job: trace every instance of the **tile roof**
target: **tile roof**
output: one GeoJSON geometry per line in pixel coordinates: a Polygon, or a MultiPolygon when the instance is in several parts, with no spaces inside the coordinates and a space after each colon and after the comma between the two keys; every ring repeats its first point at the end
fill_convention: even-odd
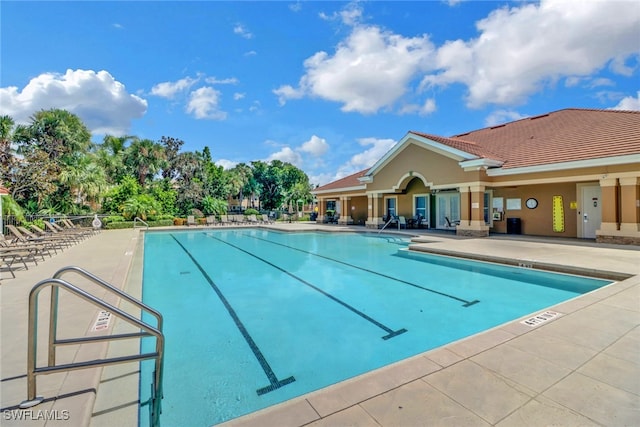
{"type": "Polygon", "coordinates": [[[357,179],[365,175],[369,168],[368,168],[353,174],[319,187],[313,190],[313,192],[319,191],[339,189],[354,187],[364,185],[357,179]]]}
{"type": "MultiPolygon", "coordinates": [[[[409,132],[467,153],[483,158],[498,160],[503,162],[502,169],[508,169],[628,155],[640,154],[640,111],[582,109],[570,108],[481,129],[449,137],[445,137],[414,131],[409,132]]],[[[318,188],[316,190],[332,190],[362,185],[357,179],[365,175],[369,168],[318,188]]]]}
{"type": "MultiPolygon", "coordinates": [[[[482,129],[446,138],[439,137],[436,141],[481,157],[504,161],[503,169],[550,164],[634,154],[640,154],[640,111],[565,109],[554,112],[482,129]]],[[[435,137],[415,132],[414,133],[433,139],[435,137]]]]}

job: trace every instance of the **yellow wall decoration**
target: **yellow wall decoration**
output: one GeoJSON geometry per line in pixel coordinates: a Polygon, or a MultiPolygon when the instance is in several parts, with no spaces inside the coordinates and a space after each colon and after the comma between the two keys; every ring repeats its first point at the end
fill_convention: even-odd
{"type": "Polygon", "coordinates": [[[564,232],[565,230],[564,212],[563,201],[563,196],[553,196],[553,232],[564,232]]]}

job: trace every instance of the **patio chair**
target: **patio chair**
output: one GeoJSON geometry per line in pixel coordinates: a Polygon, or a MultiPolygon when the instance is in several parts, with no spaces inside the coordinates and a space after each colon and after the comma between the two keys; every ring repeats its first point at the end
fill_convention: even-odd
{"type": "Polygon", "coordinates": [[[71,231],[66,231],[56,224],[49,222],[44,222],[46,228],[48,229],[49,233],[46,233],[46,231],[41,229],[36,226],[32,226],[32,229],[36,230],[43,233],[47,235],[56,235],[67,236],[75,243],[79,243],[80,239],[84,239],[84,237],[75,232],[71,231]]]}
{"type": "Polygon", "coordinates": [[[262,222],[268,224],[272,224],[273,222],[269,217],[267,214],[262,214],[262,222]]]}
{"type": "MultiPolygon", "coordinates": [[[[36,255],[41,257],[44,262],[44,254],[52,256],[51,252],[52,248],[56,252],[54,248],[42,238],[34,239],[32,240],[23,235],[14,225],[6,225],[6,227],[14,237],[12,241],[3,245],[7,247],[23,249],[34,250],[36,255]]],[[[2,237],[4,241],[4,236],[2,236],[2,237]]]]}
{"type": "Polygon", "coordinates": [[[197,225],[194,215],[191,215],[187,216],[187,226],[196,225],[197,225]]]}
{"type": "Polygon", "coordinates": [[[229,225],[230,223],[228,216],[229,215],[221,215],[221,219],[220,224],[223,225],[229,225]]]}
{"type": "Polygon", "coordinates": [[[403,216],[399,216],[398,219],[399,228],[402,228],[407,229],[407,222],[405,217],[403,216]]]}
{"type": "Polygon", "coordinates": [[[217,223],[215,216],[211,215],[206,217],[206,224],[210,226],[216,225],[217,223]]]}
{"type": "Polygon", "coordinates": [[[41,237],[45,240],[44,241],[51,244],[51,248],[57,253],[57,249],[63,250],[71,245],[73,243],[66,236],[62,236],[52,235],[48,236],[35,234],[26,228],[22,226],[17,226],[18,230],[30,240],[34,241],[41,237]]]}
{"type": "Polygon", "coordinates": [[[451,228],[455,229],[460,224],[460,220],[452,221],[447,217],[445,215],[445,226],[447,229],[451,228]]]}
{"type": "Polygon", "coordinates": [[[99,233],[100,229],[99,228],[89,227],[81,227],[74,224],[71,220],[67,219],[62,219],[59,221],[69,229],[83,234],[87,236],[92,235],[99,233]]]}

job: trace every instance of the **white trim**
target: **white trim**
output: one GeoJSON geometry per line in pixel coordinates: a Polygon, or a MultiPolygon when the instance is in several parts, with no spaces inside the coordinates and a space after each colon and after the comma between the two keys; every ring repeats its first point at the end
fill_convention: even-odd
{"type": "Polygon", "coordinates": [[[501,167],[504,163],[503,161],[499,161],[494,159],[486,158],[481,158],[479,159],[467,160],[459,162],[460,167],[466,170],[469,169],[474,169],[476,170],[482,168],[486,169],[491,168],[501,167]]]}
{"type": "Polygon", "coordinates": [[[361,185],[363,186],[354,186],[350,187],[338,188],[326,190],[315,191],[311,191],[311,194],[317,195],[330,193],[333,194],[340,192],[351,191],[364,190],[366,189],[366,185],[361,185]]]}
{"type": "Polygon", "coordinates": [[[557,171],[571,169],[592,167],[616,165],[623,164],[640,163],[640,154],[633,154],[631,155],[617,156],[584,160],[547,164],[508,169],[497,168],[495,169],[488,169],[486,172],[488,176],[501,176],[527,173],[544,172],[557,171]]]}
{"type": "Polygon", "coordinates": [[[383,216],[386,216],[388,213],[388,209],[387,200],[393,199],[394,200],[394,204],[395,216],[398,216],[398,207],[399,209],[398,202],[398,197],[394,195],[385,195],[383,198],[383,216]]]}
{"type": "Polygon", "coordinates": [[[405,136],[380,158],[369,170],[364,177],[372,177],[378,169],[385,165],[387,161],[391,159],[407,145],[413,143],[424,148],[430,149],[460,162],[462,161],[469,160],[478,159],[478,156],[463,151],[413,133],[409,131],[405,136]]]}
{"type": "Polygon", "coordinates": [[[392,186],[393,191],[397,191],[401,187],[401,183],[407,178],[411,177],[412,178],[418,178],[422,181],[425,186],[425,187],[429,187],[433,185],[433,183],[428,181],[421,173],[413,171],[405,173],[401,178],[400,178],[395,186],[392,186]]]}

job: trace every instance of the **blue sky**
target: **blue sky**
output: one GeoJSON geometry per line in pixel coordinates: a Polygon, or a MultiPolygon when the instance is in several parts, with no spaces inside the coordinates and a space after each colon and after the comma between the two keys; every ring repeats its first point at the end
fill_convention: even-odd
{"type": "Polygon", "coordinates": [[[295,164],[309,175],[313,184],[322,184],[369,167],[410,130],[448,136],[563,108],[640,109],[640,2],[621,0],[547,0],[539,2],[447,1],[339,1],[177,2],[161,1],[63,2],[1,1],[0,110],[22,124],[39,109],[64,108],[78,115],[93,132],[94,140],[101,141],[104,134],[129,135],[156,140],[165,135],[185,140],[184,150],[196,151],[208,145],[216,162],[228,168],[243,161],[280,159],[295,164]]]}

